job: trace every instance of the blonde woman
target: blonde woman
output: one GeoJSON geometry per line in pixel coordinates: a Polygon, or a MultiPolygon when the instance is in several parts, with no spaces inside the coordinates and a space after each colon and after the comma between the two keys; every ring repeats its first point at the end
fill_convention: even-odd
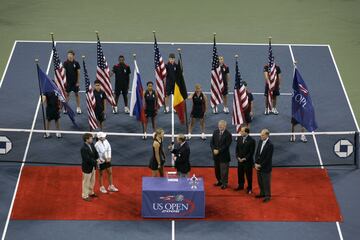
{"type": "Polygon", "coordinates": [[[153,152],[152,157],[151,157],[149,166],[152,171],[152,176],[154,177],[158,176],[163,177],[164,175],[164,171],[165,155],[163,149],[164,130],[160,128],[159,128],[155,130],[154,140],[152,146],[153,152]]]}
{"type": "Polygon", "coordinates": [[[202,92],[201,85],[196,83],[195,88],[195,92],[191,94],[191,95],[187,98],[192,100],[193,104],[191,114],[191,120],[188,131],[189,135],[189,140],[191,137],[191,135],[196,119],[200,119],[200,127],[202,132],[201,137],[202,141],[206,139],[205,134],[205,114],[207,110],[207,99],[206,95],[202,92]]]}

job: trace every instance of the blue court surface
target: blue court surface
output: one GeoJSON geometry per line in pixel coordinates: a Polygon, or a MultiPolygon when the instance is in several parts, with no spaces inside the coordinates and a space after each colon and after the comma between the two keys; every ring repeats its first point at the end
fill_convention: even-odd
{"type": "MultiPolygon", "coordinates": [[[[350,105],[331,49],[329,45],[273,44],[273,50],[276,64],[280,65],[282,72],[281,95],[278,100],[279,115],[264,116],[264,90],[263,67],[267,62],[268,44],[218,44],[218,53],[224,57],[231,73],[230,91],[234,84],[235,54],[239,55],[239,65],[242,78],[247,81],[249,89],[254,95],[255,116],[250,129],[257,140],[260,129],[269,128],[275,148],[273,164],[277,167],[327,167],[343,218],[343,222],[247,222],[181,221],[28,221],[11,220],[11,211],[23,165],[44,164],[80,165],[81,161],[79,150],[82,144],[81,133],[88,130],[85,93],[81,92],[81,102],[83,114],[75,117],[80,129],[75,129],[66,115],[61,116],[61,128],[64,132],[62,139],[52,138],[45,140],[41,132],[43,128],[36,69],[34,58],[39,59],[41,68],[53,77],[51,43],[39,41],[16,41],[5,72],[0,83],[0,136],[7,136],[12,142],[13,148],[7,155],[0,155],[0,229],[3,239],[184,239],[243,239],[357,239],[360,235],[360,193],[357,186],[360,186],[360,171],[356,168],[357,148],[350,156],[340,157],[334,153],[334,146],[340,140],[347,140],[356,146],[359,129],[350,105]],[[306,144],[299,141],[290,144],[291,97],[294,59],[310,91],[319,127],[316,133],[307,135],[308,140],[306,144]]],[[[147,166],[152,151],[150,138],[145,141],[133,133],[142,133],[141,125],[133,118],[123,112],[123,101],[120,97],[119,114],[115,115],[111,113],[111,107],[107,105],[107,119],[104,124],[104,131],[108,133],[113,151],[113,165],[126,166],[147,166]]],[[[188,92],[194,91],[195,83],[201,83],[204,92],[210,92],[210,74],[212,51],[212,43],[160,43],[159,47],[165,61],[169,53],[176,52],[179,47],[182,52],[185,79],[188,92]]],[[[135,52],[144,87],[147,81],[154,81],[153,47],[152,43],[137,43],[103,42],[102,46],[110,67],[117,63],[118,56],[122,53],[133,72],[134,66],[132,55],[135,52]]],[[[91,80],[95,80],[96,64],[96,42],[76,42],[58,41],[56,45],[61,59],[65,60],[67,50],[71,49],[75,50],[77,61],[81,62],[81,56],[85,54],[87,67],[91,80]]],[[[208,138],[205,142],[194,136],[190,141],[191,149],[191,161],[193,166],[213,166],[208,138]]],[[[176,134],[185,132],[185,126],[180,125],[176,115],[174,127],[171,121],[171,115],[160,112],[157,119],[157,126],[164,128],[166,134],[165,147],[171,142],[170,134],[173,127],[176,134]]],[[[231,114],[222,113],[215,115],[208,110],[206,117],[206,132],[209,136],[215,130],[220,119],[225,119],[231,132],[235,132],[235,128],[231,124],[231,114]]],[[[75,100],[72,94],[70,104],[75,110],[75,100]]],[[[229,104],[231,110],[233,94],[229,94],[229,104]]],[[[198,123],[192,133],[200,133],[198,123]]],[[[231,151],[234,159],[235,146],[233,142],[231,151]]],[[[85,89],[82,73],[81,89],[85,89]]],[[[39,194],[45,194],[39,185],[39,194]]],[[[188,113],[192,105],[188,100],[188,113]]],[[[170,153],[166,164],[170,165],[170,153]]],[[[147,132],[152,132],[150,123],[147,132]]],[[[235,159],[231,165],[236,166],[235,159]]]]}

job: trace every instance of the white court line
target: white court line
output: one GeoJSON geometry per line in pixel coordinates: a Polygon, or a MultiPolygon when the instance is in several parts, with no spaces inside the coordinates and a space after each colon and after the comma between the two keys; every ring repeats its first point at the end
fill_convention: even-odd
{"type": "Polygon", "coordinates": [[[352,115],[354,121],[358,132],[360,131],[358,123],[355,115],[351,104],[346,90],[339,70],[336,62],[331,48],[329,44],[328,48],[333,62],[338,76],[344,93],[349,107],[351,111],[352,115]]]}
{"type": "Polygon", "coordinates": [[[172,220],[172,240],[175,240],[175,220],[172,220]]]}
{"type": "MultiPolygon", "coordinates": [[[[21,166],[19,172],[16,184],[11,203],[6,221],[1,240],[5,240],[10,218],[14,204],[14,203],[19,185],[20,180],[23,168],[24,168],[25,163],[30,145],[32,136],[33,135],[33,131],[35,127],[37,117],[41,102],[41,98],[39,95],[39,98],[34,116],[31,129],[30,128],[30,133],[28,139],[26,147],[21,166]]],[[[48,73],[51,65],[52,55],[53,57],[53,52],[51,51],[50,57],[47,68],[46,73],[47,75],[48,73]]]]}
{"type": "Polygon", "coordinates": [[[14,50],[16,46],[17,42],[15,41],[14,43],[9,57],[5,68],[1,79],[0,82],[0,88],[1,88],[6,74],[11,60],[14,50]]]}
{"type": "MultiPolygon", "coordinates": [[[[213,42],[158,42],[159,45],[173,45],[171,44],[178,45],[213,45],[213,42]]],[[[101,41],[101,43],[108,44],[136,44],[143,45],[152,44],[155,42],[145,41],[132,42],[130,41],[101,41]]],[[[223,43],[220,42],[216,44],[218,45],[222,45],[249,46],[268,46],[268,43],[227,43],[223,42],[223,43]]],[[[69,41],[63,40],[65,41],[55,41],[58,43],[64,43],[85,44],[95,44],[98,42],[96,41],[69,41]]],[[[51,43],[51,41],[43,40],[16,40],[16,42],[31,43],[51,43]]],[[[316,46],[321,47],[326,47],[329,45],[327,44],[304,44],[300,43],[298,44],[294,43],[293,46],[305,46],[312,47],[316,46]]],[[[288,43],[272,43],[273,46],[287,46],[290,44],[288,43]]]]}
{"type": "MultiPolygon", "coordinates": [[[[29,132],[36,133],[58,133],[70,135],[80,135],[85,133],[89,133],[89,131],[78,131],[56,130],[33,129],[25,129],[5,128],[0,128],[0,132],[20,132],[25,133],[29,132]]],[[[298,135],[296,136],[304,135],[308,136],[319,135],[352,135],[356,133],[355,131],[337,131],[333,132],[303,132],[305,133],[299,132],[295,132],[271,133],[271,136],[285,136],[298,135]]],[[[144,136],[144,133],[138,133],[118,132],[103,132],[110,136],[118,136],[133,137],[137,137],[144,136]]],[[[191,134],[192,137],[200,137],[203,135],[199,134],[191,134]]],[[[249,135],[254,136],[260,136],[260,133],[252,133],[249,135]]],[[[212,133],[208,133],[204,135],[211,138],[212,134],[212,133]]],[[[165,134],[165,137],[172,137],[172,135],[170,134],[165,134]]],[[[234,136],[238,136],[241,134],[233,133],[231,134],[234,136]]],[[[150,136],[149,132],[147,136],[150,136]]],[[[177,134],[173,135],[177,137],[177,134]]],[[[185,134],[186,136],[189,134],[185,134]]],[[[95,133],[97,132],[92,132],[95,133]]]]}
{"type": "MultiPolygon", "coordinates": [[[[357,128],[357,131],[359,131],[359,129],[355,116],[345,89],[343,83],[338,69],[333,55],[331,51],[331,49],[329,45],[328,48],[331,55],[332,59],[338,75],[344,92],[352,114],[357,128]]],[[[312,133],[312,134],[318,157],[321,168],[322,169],[324,169],[322,158],[320,152],[315,134],[314,130],[312,133]]],[[[343,240],[343,237],[340,225],[338,221],[336,221],[336,225],[340,240],[343,240]]],[[[295,60],[291,45],[289,45],[289,48],[293,62],[295,62],[295,60]]]]}

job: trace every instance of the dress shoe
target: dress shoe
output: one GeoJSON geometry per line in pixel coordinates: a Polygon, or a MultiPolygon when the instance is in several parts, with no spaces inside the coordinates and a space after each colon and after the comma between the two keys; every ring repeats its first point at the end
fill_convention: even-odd
{"type": "Polygon", "coordinates": [[[95,193],[88,196],[92,198],[97,198],[99,196],[95,194],[95,193]]]}
{"type": "Polygon", "coordinates": [[[218,182],[213,185],[215,186],[222,186],[221,182],[218,182]]]}
{"type": "Polygon", "coordinates": [[[235,191],[239,191],[244,189],[244,187],[238,186],[236,189],[235,187],[235,191]]]}
{"type": "Polygon", "coordinates": [[[270,201],[270,198],[266,197],[267,198],[264,198],[263,202],[265,203],[270,201]]]}
{"type": "Polygon", "coordinates": [[[227,186],[226,185],[222,185],[221,188],[223,190],[227,188],[227,186]]]}
{"type": "Polygon", "coordinates": [[[246,190],[247,194],[252,194],[252,190],[246,190]]]}
{"type": "Polygon", "coordinates": [[[264,198],[266,196],[262,195],[256,195],[255,198],[264,198]]]}

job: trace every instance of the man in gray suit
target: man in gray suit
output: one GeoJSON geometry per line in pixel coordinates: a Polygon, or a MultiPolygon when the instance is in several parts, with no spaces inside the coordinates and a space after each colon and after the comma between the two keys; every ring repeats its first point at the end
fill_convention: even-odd
{"type": "Polygon", "coordinates": [[[257,170],[258,186],[259,184],[260,194],[255,196],[257,198],[264,198],[263,201],[265,203],[270,201],[271,197],[271,179],[272,165],[273,145],[269,138],[269,134],[270,134],[268,129],[263,129],[260,134],[260,138],[257,149],[255,157],[255,169],[257,170]]]}
{"type": "Polygon", "coordinates": [[[215,174],[217,181],[214,186],[221,186],[221,189],[226,189],[228,184],[228,180],[229,164],[231,159],[229,150],[232,140],[232,136],[230,132],[226,128],[227,124],[225,120],[220,120],[218,124],[218,129],[213,132],[212,138],[210,144],[214,160],[215,174]]]}

